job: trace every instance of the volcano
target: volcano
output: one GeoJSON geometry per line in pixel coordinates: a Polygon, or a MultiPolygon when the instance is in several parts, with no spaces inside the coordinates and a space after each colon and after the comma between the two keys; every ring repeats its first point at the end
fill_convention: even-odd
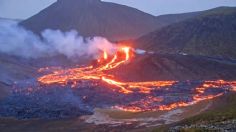
{"type": "MultiPolygon", "coordinates": [[[[105,48],[103,53],[99,54],[97,59],[89,65],[75,65],[64,67],[48,67],[38,69],[37,75],[32,75],[31,77],[15,81],[13,85],[9,85],[10,94],[2,99],[0,103],[1,108],[0,112],[0,116],[5,118],[12,117],[19,119],[38,119],[42,120],[61,119],[69,119],[93,114],[97,108],[104,109],[108,109],[125,112],[130,112],[133,114],[153,112],[171,112],[180,109],[190,108],[194,105],[198,105],[205,101],[209,101],[216,98],[232,92],[236,91],[235,72],[236,62],[231,60],[198,56],[182,55],[160,54],[151,52],[141,53],[130,47],[121,45],[117,47],[116,52],[108,53],[105,48]]],[[[12,65],[19,69],[16,64],[12,65]]]]}
{"type": "MultiPolygon", "coordinates": [[[[236,59],[220,57],[229,57],[233,53],[234,37],[235,30],[234,17],[234,9],[219,8],[201,13],[189,13],[180,15],[155,17],[132,8],[98,0],[59,0],[43,11],[20,24],[38,34],[45,29],[77,30],[84,37],[103,36],[113,41],[136,38],[144,33],[148,34],[135,41],[133,45],[124,41],[118,42],[110,47],[102,44],[111,42],[99,41],[99,49],[90,51],[95,53],[90,57],[80,56],[68,59],[63,54],[55,52],[52,56],[44,56],[37,58],[24,58],[6,52],[0,53],[0,123],[9,118],[14,118],[20,122],[35,120],[42,122],[49,121],[59,129],[63,127],[58,121],[76,119],[75,124],[81,126],[80,121],[100,128],[104,127],[96,122],[102,123],[106,126],[117,125],[125,131],[122,125],[129,125],[133,128],[143,128],[173,123],[192,116],[204,111],[211,107],[212,100],[236,92],[236,59]],[[191,44],[195,41],[200,43],[197,47],[191,44]],[[161,25],[156,24],[158,19],[163,20],[161,25]],[[147,33],[155,29],[159,26],[163,28],[147,33]],[[97,113],[98,109],[107,112],[97,113]],[[110,118],[117,123],[110,122],[110,118]],[[222,40],[216,43],[217,38],[222,40]],[[223,46],[223,41],[228,44],[223,46]],[[72,59],[80,61],[76,62],[72,59]]],[[[64,41],[66,45],[60,46],[68,52],[77,52],[77,48],[84,48],[80,45],[73,49],[68,48],[71,41],[66,39],[57,39],[57,43],[64,41]]],[[[13,128],[4,123],[0,128],[13,128]]],[[[22,39],[24,44],[29,39],[22,39]]],[[[13,52],[19,51],[16,47],[13,52]]]]}
{"type": "MultiPolygon", "coordinates": [[[[147,65],[150,65],[149,70],[140,80],[133,79],[130,81],[126,79],[119,79],[119,75],[126,73],[125,77],[137,76],[136,71],[132,71],[139,63],[144,64],[144,61],[149,60],[150,56],[147,58],[137,56],[135,50],[126,46],[117,47],[116,53],[109,54],[105,51],[92,65],[68,68],[60,68],[50,67],[39,69],[38,73],[43,75],[37,78],[37,80],[33,79],[15,82],[12,88],[12,93],[2,101],[0,101],[0,105],[3,109],[0,110],[0,116],[6,117],[11,116],[22,119],[29,118],[36,118],[53,119],[68,118],[91,114],[95,108],[111,108],[131,112],[163,111],[167,111],[183,107],[187,107],[201,102],[202,101],[210,100],[223,95],[229,92],[234,92],[236,87],[236,82],[231,80],[226,80],[223,75],[218,78],[204,78],[204,80],[199,80],[203,78],[196,78],[193,80],[185,80],[166,78],[166,81],[154,80],[150,80],[155,79],[155,75],[168,75],[169,70],[172,74],[169,76],[176,76],[178,72],[183,74],[187,70],[193,71],[197,75],[198,70],[195,70],[195,66],[188,67],[184,67],[181,65],[182,61],[177,62],[174,57],[166,55],[162,56],[157,56],[159,59],[153,64],[147,61],[146,66],[142,64],[142,68],[147,68],[147,65]],[[165,72],[158,74],[151,74],[153,65],[158,67],[157,71],[160,69],[165,72]],[[172,71],[170,66],[164,66],[171,62],[174,68],[178,65],[174,63],[180,63],[178,71],[174,72],[172,71]],[[169,57],[174,59],[166,59],[169,57]],[[128,69],[121,68],[123,66],[128,69]],[[144,78],[149,79],[144,81],[144,78]],[[60,98],[62,96],[65,98],[60,98]],[[148,77],[153,76],[152,78],[148,77]]],[[[213,74],[215,71],[209,69],[215,66],[219,68],[230,70],[232,77],[235,73],[235,62],[227,62],[209,58],[209,61],[196,58],[194,60],[196,65],[201,65],[208,64],[208,66],[202,68],[214,75],[220,75],[220,73],[213,74]]],[[[185,57],[187,58],[179,57],[190,63],[191,58],[185,57]]],[[[228,72],[224,71],[225,75],[228,72]]]]}
{"type": "Polygon", "coordinates": [[[112,41],[132,39],[137,38],[143,35],[160,28],[164,27],[173,23],[179,22],[193,17],[199,14],[199,12],[178,14],[157,16],[157,17],[151,15],[130,7],[113,3],[107,2],[103,2],[99,0],[59,0],[42,11],[26,20],[21,22],[20,24],[38,34],[42,31],[46,29],[59,29],[63,31],[73,30],[77,30],[82,36],[86,37],[101,36],[106,38],[112,41]]]}
{"type": "Polygon", "coordinates": [[[156,29],[157,25],[156,22],[156,18],[153,16],[130,7],[107,2],[103,2],[99,0],[58,0],[58,1],[34,16],[22,22],[21,25],[35,32],[35,33],[39,33],[45,29],[59,29],[63,31],[73,30],[77,30],[81,35],[87,37],[100,36],[105,37],[111,40],[119,40],[135,38],[156,29]]]}

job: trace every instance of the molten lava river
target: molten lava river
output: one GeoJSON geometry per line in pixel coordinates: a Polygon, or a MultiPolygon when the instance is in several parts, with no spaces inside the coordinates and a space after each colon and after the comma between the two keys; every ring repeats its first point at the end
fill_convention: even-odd
{"type": "MultiPolygon", "coordinates": [[[[135,57],[132,49],[128,47],[120,47],[114,55],[109,55],[105,50],[101,57],[91,66],[67,69],[61,69],[45,68],[38,70],[41,72],[45,72],[49,71],[50,73],[38,78],[38,82],[43,86],[52,86],[58,85],[64,87],[69,85],[73,89],[78,89],[86,84],[86,83],[92,85],[87,87],[87,89],[94,87],[99,87],[101,91],[97,90],[96,94],[100,94],[104,95],[106,92],[111,95],[109,98],[105,98],[100,101],[108,102],[109,106],[113,108],[125,111],[136,112],[148,111],[169,110],[175,109],[180,107],[184,107],[195,104],[201,101],[208,100],[215,98],[222,95],[227,92],[236,91],[236,81],[226,81],[222,80],[208,81],[161,81],[139,82],[126,82],[118,81],[114,75],[108,74],[107,70],[108,71],[115,70],[118,66],[124,65],[128,63],[133,59],[135,59],[135,57]]],[[[91,98],[95,99],[97,95],[90,96],[81,94],[82,90],[80,94],[85,101],[92,100],[91,98]]]]}
{"type": "Polygon", "coordinates": [[[122,111],[134,112],[157,111],[167,111],[196,104],[202,101],[213,99],[229,92],[236,92],[236,81],[226,81],[222,80],[204,81],[200,80],[192,81],[160,81],[138,82],[131,82],[119,81],[113,73],[118,68],[121,66],[126,66],[133,61],[138,58],[134,50],[128,47],[120,47],[112,54],[105,51],[101,52],[101,56],[90,65],[86,66],[78,66],[70,68],[51,67],[38,69],[38,77],[15,82],[10,95],[0,101],[0,117],[15,117],[21,119],[41,118],[52,119],[77,117],[84,115],[89,115],[94,113],[95,108],[109,108],[122,111]]]}

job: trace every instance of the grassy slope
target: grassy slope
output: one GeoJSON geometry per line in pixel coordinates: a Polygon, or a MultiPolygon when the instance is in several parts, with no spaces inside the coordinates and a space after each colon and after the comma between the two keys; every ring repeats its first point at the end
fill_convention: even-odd
{"type": "Polygon", "coordinates": [[[201,114],[190,118],[182,121],[178,124],[183,124],[190,125],[188,124],[207,123],[214,123],[227,120],[236,119],[236,95],[235,93],[233,94],[229,94],[224,96],[224,97],[216,99],[214,102],[213,107],[209,110],[201,114]]]}
{"type": "Polygon", "coordinates": [[[140,38],[134,42],[136,47],[145,49],[150,50],[154,50],[159,52],[176,53],[180,53],[184,52],[185,53],[197,55],[216,56],[220,56],[236,58],[236,54],[235,52],[236,48],[235,44],[236,40],[236,34],[235,30],[236,26],[236,7],[222,7],[206,11],[195,17],[182,22],[176,23],[146,35],[140,38]]]}
{"type": "MultiPolygon", "coordinates": [[[[167,130],[171,127],[178,126],[192,125],[203,124],[214,124],[220,122],[229,120],[236,119],[236,93],[232,93],[219,98],[213,101],[213,103],[212,107],[208,110],[200,114],[183,120],[177,123],[176,123],[169,125],[159,127],[154,129],[153,131],[158,131],[156,132],[163,131],[169,131],[167,130]]],[[[197,131],[203,131],[206,129],[200,128],[190,128],[188,129],[182,129],[182,131],[188,131],[186,132],[197,131]]]]}

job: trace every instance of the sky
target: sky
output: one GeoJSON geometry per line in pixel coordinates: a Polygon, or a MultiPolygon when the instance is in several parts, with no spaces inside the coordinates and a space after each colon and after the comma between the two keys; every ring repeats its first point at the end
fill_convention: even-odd
{"type": "MultiPolygon", "coordinates": [[[[156,16],[166,14],[171,14],[188,12],[199,11],[209,9],[220,6],[232,6],[236,7],[236,0],[102,0],[121,4],[130,6],[151,14],[155,15],[156,16]]],[[[57,0],[0,0],[0,17],[7,18],[21,19],[25,19],[37,13],[51,4],[57,0]]]]}

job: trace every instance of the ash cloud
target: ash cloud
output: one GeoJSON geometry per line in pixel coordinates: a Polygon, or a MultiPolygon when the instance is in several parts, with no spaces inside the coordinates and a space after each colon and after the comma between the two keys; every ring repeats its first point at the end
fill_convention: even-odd
{"type": "Polygon", "coordinates": [[[103,50],[110,52],[114,51],[115,47],[113,44],[106,39],[101,37],[85,38],[79,35],[77,31],[72,30],[67,32],[63,32],[59,30],[52,30],[48,29],[42,32],[40,37],[32,32],[18,25],[17,22],[11,21],[0,21],[0,52],[11,55],[27,58],[35,58],[52,56],[59,55],[64,55],[68,57],[68,58],[72,58],[84,56],[90,56],[95,57],[103,50]]]}

